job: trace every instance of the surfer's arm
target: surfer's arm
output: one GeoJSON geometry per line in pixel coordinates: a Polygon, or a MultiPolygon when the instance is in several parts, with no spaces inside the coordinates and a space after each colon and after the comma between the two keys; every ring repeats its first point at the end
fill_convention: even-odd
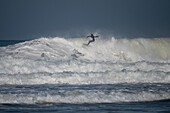
{"type": "Polygon", "coordinates": [[[93,36],[96,37],[100,37],[98,36],[93,36]]]}
{"type": "Polygon", "coordinates": [[[86,38],[90,37],[92,36],[88,36],[86,38]]]}

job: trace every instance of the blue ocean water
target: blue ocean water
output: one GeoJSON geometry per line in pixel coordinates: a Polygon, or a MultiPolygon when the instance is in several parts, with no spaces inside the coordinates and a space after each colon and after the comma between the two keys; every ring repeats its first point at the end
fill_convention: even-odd
{"type": "Polygon", "coordinates": [[[88,40],[83,38],[67,39],[57,37],[53,38],[42,38],[29,41],[14,42],[8,41],[1,41],[0,54],[0,112],[4,113],[11,112],[17,113],[19,112],[34,113],[42,112],[73,113],[131,113],[135,112],[144,113],[170,113],[170,49],[169,51],[170,43],[170,39],[164,38],[146,39],[142,38],[138,39],[117,39],[113,38],[107,40],[99,39],[94,43],[90,44],[90,46],[83,46],[83,42],[87,44],[88,40]]]}
{"type": "Polygon", "coordinates": [[[11,45],[22,42],[26,41],[24,40],[0,40],[0,47],[11,45]]]}

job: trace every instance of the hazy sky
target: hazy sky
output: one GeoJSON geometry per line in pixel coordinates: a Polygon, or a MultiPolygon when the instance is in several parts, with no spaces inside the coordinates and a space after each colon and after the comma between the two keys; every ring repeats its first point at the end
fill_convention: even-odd
{"type": "Polygon", "coordinates": [[[22,40],[29,39],[38,38],[42,36],[58,36],[77,37],[87,35],[88,33],[92,33],[97,32],[104,35],[113,35],[119,37],[170,37],[170,0],[0,0],[0,39],[13,39],[17,40],[24,39],[22,40]]]}

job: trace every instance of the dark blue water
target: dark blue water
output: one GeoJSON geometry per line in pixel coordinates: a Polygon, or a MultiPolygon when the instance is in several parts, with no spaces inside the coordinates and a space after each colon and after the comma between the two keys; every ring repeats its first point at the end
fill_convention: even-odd
{"type": "Polygon", "coordinates": [[[85,113],[169,113],[170,111],[170,102],[168,101],[159,101],[157,102],[145,102],[127,103],[102,103],[84,104],[63,104],[49,105],[31,104],[2,104],[0,105],[0,109],[1,113],[7,113],[11,112],[16,113],[22,112],[20,113],[38,113],[42,112],[47,113],[85,113]]]}
{"type": "Polygon", "coordinates": [[[15,44],[18,43],[26,41],[24,40],[0,40],[0,47],[2,47],[15,44]]]}

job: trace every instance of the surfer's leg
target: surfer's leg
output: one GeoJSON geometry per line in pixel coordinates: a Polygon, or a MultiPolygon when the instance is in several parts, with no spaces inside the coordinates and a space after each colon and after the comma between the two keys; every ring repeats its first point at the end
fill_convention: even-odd
{"type": "Polygon", "coordinates": [[[94,42],[94,40],[90,40],[87,45],[88,45],[92,42],[94,42]]]}

